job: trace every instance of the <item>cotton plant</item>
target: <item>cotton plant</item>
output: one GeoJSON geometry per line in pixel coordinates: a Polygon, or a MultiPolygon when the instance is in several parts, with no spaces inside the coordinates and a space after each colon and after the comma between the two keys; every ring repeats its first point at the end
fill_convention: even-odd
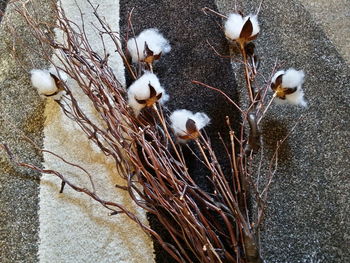
{"type": "Polygon", "coordinates": [[[135,37],[128,40],[127,45],[127,49],[131,57],[133,63],[143,62],[147,64],[150,70],[152,70],[152,66],[155,61],[160,59],[162,55],[170,52],[171,48],[168,40],[160,33],[158,29],[154,28],[150,28],[142,31],[139,35],[135,37]]]}
{"type": "Polygon", "coordinates": [[[63,71],[57,70],[54,68],[50,68],[49,70],[45,69],[34,69],[30,71],[31,75],[31,80],[32,86],[36,88],[40,96],[45,97],[49,97],[55,100],[60,100],[63,94],[64,89],[63,88],[63,82],[67,82],[68,76],[63,71]]]}
{"type": "Polygon", "coordinates": [[[166,93],[164,88],[162,87],[158,78],[154,73],[149,72],[145,72],[142,76],[133,83],[128,89],[128,104],[133,110],[135,115],[138,116],[143,108],[151,107],[157,102],[164,104],[169,99],[169,95],[166,93]]]}
{"type": "MultiPolygon", "coordinates": [[[[226,116],[227,133],[222,136],[223,145],[215,146],[225,148],[232,169],[221,169],[221,156],[216,155],[211,143],[201,136],[201,130],[210,123],[210,118],[203,112],[194,113],[184,109],[175,110],[170,116],[157,110],[150,111],[157,117],[150,122],[146,117],[141,123],[130,114],[131,110],[137,118],[144,108],[155,108],[156,103],[163,104],[169,99],[157,76],[153,72],[153,63],[171,50],[169,42],[156,28],[147,29],[127,42],[127,49],[133,63],[140,63],[151,71],[146,71],[130,85],[125,96],[125,87],[115,81],[104,81],[104,76],[109,80],[111,75],[103,65],[102,60],[85,40],[81,38],[75,24],[71,25],[63,11],[57,24],[60,30],[64,30],[67,35],[67,44],[75,50],[85,49],[76,56],[102,66],[99,72],[100,78],[96,78],[96,67],[84,67],[84,74],[89,81],[96,81],[102,92],[97,95],[93,85],[88,85],[84,82],[80,83],[89,99],[94,102],[102,96],[116,96],[113,107],[107,107],[102,103],[92,103],[98,112],[103,112],[106,125],[101,126],[101,132],[90,132],[90,129],[83,129],[90,139],[99,142],[100,139],[107,143],[96,143],[103,153],[115,159],[117,165],[121,165],[122,178],[129,178],[137,169],[137,176],[119,188],[127,190],[136,204],[143,204],[147,207],[160,207],[149,211],[160,219],[167,231],[174,237],[185,238],[182,229],[194,228],[187,244],[177,243],[178,248],[159,239],[163,249],[176,257],[176,261],[194,256],[205,263],[220,261],[224,262],[253,260],[255,262],[263,262],[259,250],[257,233],[264,214],[265,206],[257,206],[255,210],[250,210],[245,192],[236,190],[243,186],[248,188],[253,187],[260,197],[256,202],[267,203],[265,192],[273,178],[275,171],[265,175],[265,180],[255,181],[254,170],[250,169],[255,154],[259,151],[262,140],[259,125],[269,106],[274,101],[299,105],[306,105],[302,88],[305,73],[293,69],[278,71],[272,79],[271,89],[274,93],[274,99],[266,106],[266,90],[259,87],[259,83],[255,84],[259,61],[255,53],[253,40],[257,38],[260,31],[257,14],[245,16],[237,12],[228,16],[224,26],[224,32],[229,41],[237,43],[242,54],[245,80],[250,101],[241,107],[218,89],[202,83],[202,85],[218,91],[226,97],[238,111],[242,121],[231,126],[230,119],[226,116]],[[174,143],[172,133],[178,142],[183,143],[194,140],[202,156],[196,156],[209,171],[212,190],[201,189],[187,165],[192,161],[184,158],[180,147],[174,143]],[[162,211],[175,204],[189,208],[188,213],[178,209],[172,209],[165,215],[162,211]],[[197,200],[204,198],[204,204],[207,209],[197,209],[197,200]],[[141,195],[132,195],[133,190],[140,186],[144,187],[141,195]],[[121,119],[133,124],[126,127],[119,125],[121,119]],[[131,132],[136,139],[131,140],[124,128],[131,132]],[[174,218],[180,227],[173,227],[174,218]],[[222,231],[238,228],[243,231],[222,231]],[[232,240],[236,240],[235,248],[232,250],[232,240]],[[251,222],[250,213],[257,219],[251,222]],[[241,131],[237,137],[234,130],[241,131]],[[269,183],[265,186],[261,185],[264,181],[269,183]],[[227,253],[217,253],[217,251],[227,251],[227,253]],[[121,147],[115,147],[118,141],[121,147]],[[212,218],[212,212],[217,214],[212,218]],[[215,249],[210,249],[214,243],[215,249]],[[222,222],[226,225],[223,229],[222,222]],[[191,255],[186,254],[189,250],[191,255]]],[[[54,97],[62,95],[65,78],[57,71],[36,69],[31,71],[32,83],[42,96],[54,97]]],[[[76,117],[75,121],[83,127],[87,124],[96,125],[88,118],[81,118],[78,104],[72,99],[72,107],[68,107],[64,112],[76,117]]],[[[109,202],[108,208],[116,215],[126,211],[130,218],[143,227],[138,217],[119,204],[109,202]]],[[[83,192],[105,206],[106,202],[86,187],[83,192]]],[[[77,79],[81,73],[81,67],[70,67],[70,76],[77,79]]],[[[48,39],[44,39],[54,50],[66,48],[48,39]]],[[[61,57],[67,64],[76,63],[74,55],[61,57]]],[[[64,183],[72,184],[57,172],[62,182],[62,191],[64,183]]],[[[159,233],[145,228],[147,232],[157,238],[159,233]]],[[[128,60],[123,60],[128,68],[131,68],[128,60]]],[[[32,20],[28,25],[35,25],[36,20],[32,20]]],[[[41,37],[45,38],[48,34],[37,34],[41,37]]],[[[272,161],[277,163],[277,154],[272,161]]],[[[42,27],[36,26],[34,33],[42,27]]],[[[113,38],[113,32],[106,32],[113,38]]],[[[130,69],[130,74],[137,78],[130,69]]],[[[104,25],[103,19],[98,20],[104,25]]]]}
{"type": "MultiPolygon", "coordinates": [[[[256,55],[254,54],[254,49],[250,49],[253,53],[249,53],[246,49],[248,45],[252,40],[256,39],[260,31],[260,27],[258,22],[258,18],[256,14],[251,14],[244,16],[240,13],[230,13],[224,25],[224,32],[227,39],[238,44],[244,62],[245,72],[246,78],[250,78],[253,79],[256,74],[256,66],[258,66],[259,62],[256,55]],[[253,62],[254,66],[249,66],[248,58],[253,62]]],[[[251,85],[250,80],[246,79],[247,83],[247,88],[249,97],[251,104],[254,100],[253,90],[251,85]]]]}
{"type": "Polygon", "coordinates": [[[224,26],[226,36],[229,40],[238,42],[242,47],[246,43],[256,39],[260,31],[260,27],[258,21],[257,15],[250,14],[250,15],[244,17],[238,13],[231,13],[228,17],[226,22],[224,26]]]}
{"type": "Polygon", "coordinates": [[[274,93],[274,99],[277,104],[286,104],[297,105],[305,107],[308,105],[304,97],[304,92],[302,86],[304,82],[305,74],[302,70],[297,70],[293,68],[289,68],[291,69],[277,71],[274,75],[272,79],[271,85],[271,89],[274,93]]]}
{"type": "Polygon", "coordinates": [[[178,141],[184,143],[189,140],[198,138],[200,130],[210,123],[210,119],[205,113],[199,112],[195,113],[195,114],[190,111],[185,109],[180,109],[182,110],[177,110],[172,113],[169,118],[171,123],[171,127],[173,130],[175,135],[178,139],[178,141]]]}

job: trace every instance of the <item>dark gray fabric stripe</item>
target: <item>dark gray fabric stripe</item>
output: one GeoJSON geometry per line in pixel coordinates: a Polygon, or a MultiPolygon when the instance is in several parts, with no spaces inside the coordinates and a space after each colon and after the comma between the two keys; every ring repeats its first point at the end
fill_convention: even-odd
{"type": "MultiPolygon", "coordinates": [[[[24,134],[32,139],[38,145],[42,147],[44,118],[43,114],[45,103],[38,95],[36,90],[30,84],[28,71],[33,68],[30,61],[33,61],[38,68],[47,66],[41,57],[28,51],[28,46],[34,47],[38,46],[34,40],[27,25],[19,15],[15,13],[13,4],[9,4],[6,10],[6,14],[11,15],[11,20],[4,18],[1,23],[0,32],[0,80],[0,136],[0,143],[6,143],[20,160],[40,166],[42,161],[39,153],[27,142],[20,135],[24,134]],[[9,26],[13,27],[21,40],[17,43],[9,30],[9,26]],[[18,61],[9,56],[15,42],[18,61]]],[[[4,151],[0,150],[0,262],[5,263],[21,262],[32,263],[38,262],[39,223],[38,218],[39,188],[40,174],[27,169],[21,169],[12,164],[6,156],[4,151]]],[[[35,9],[40,15],[40,20],[49,23],[53,23],[50,11],[50,1],[42,0],[36,0],[31,2],[35,9]]]]}
{"type": "MultiPolygon", "coordinates": [[[[140,0],[131,1],[121,0],[121,32],[125,32],[127,23],[126,19],[130,10],[135,7],[133,14],[133,22],[136,35],[145,28],[156,27],[171,41],[172,51],[161,59],[156,65],[155,70],[170,96],[170,101],[166,104],[170,110],[185,108],[194,111],[205,111],[212,120],[211,125],[206,130],[211,137],[218,154],[223,160],[224,152],[219,141],[217,133],[227,134],[225,119],[226,115],[231,117],[234,124],[238,115],[233,106],[228,104],[222,96],[215,92],[206,88],[192,85],[190,80],[198,80],[220,89],[236,100],[237,98],[236,85],[229,61],[219,58],[210,48],[206,42],[207,38],[223,53],[228,53],[228,46],[223,34],[216,22],[222,23],[216,16],[207,16],[200,10],[206,6],[216,10],[213,0],[201,0],[197,1],[185,0],[158,0],[154,1],[140,0]]],[[[188,151],[188,163],[191,175],[199,185],[208,191],[212,188],[206,178],[208,174],[188,151]]],[[[157,244],[155,248],[158,262],[173,262],[157,244]]],[[[150,217],[152,227],[160,231],[159,224],[154,218],[150,217]]]]}

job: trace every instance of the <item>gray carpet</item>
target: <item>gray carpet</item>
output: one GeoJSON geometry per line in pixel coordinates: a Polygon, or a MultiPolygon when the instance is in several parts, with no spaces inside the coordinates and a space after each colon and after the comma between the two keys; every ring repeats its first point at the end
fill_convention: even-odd
{"type": "MultiPolygon", "coordinates": [[[[349,181],[349,101],[349,66],[322,29],[299,1],[289,1],[265,0],[261,12],[262,31],[257,41],[258,51],[262,60],[261,72],[269,72],[277,57],[285,67],[293,67],[304,70],[306,74],[305,93],[310,105],[309,109],[305,110],[274,105],[263,123],[263,131],[267,157],[271,157],[272,151],[276,141],[283,138],[301,114],[305,116],[281,151],[279,168],[271,189],[267,215],[262,235],[262,252],[268,262],[350,262],[349,237],[350,224],[349,219],[350,186],[349,181]]],[[[234,6],[227,1],[217,0],[222,13],[234,6]]],[[[260,1],[251,1],[245,5],[243,10],[254,11],[260,1]]],[[[350,6],[346,6],[347,10],[349,15],[350,6]]],[[[337,34],[344,38],[349,36],[337,34]]]]}
{"type": "MultiPolygon", "coordinates": [[[[200,9],[205,6],[215,9],[214,1],[210,0],[191,1],[177,0],[169,1],[165,0],[149,1],[145,0],[129,1],[121,1],[121,31],[126,30],[128,14],[134,6],[133,23],[136,34],[147,28],[157,27],[169,40],[173,50],[163,57],[155,67],[155,72],[171,97],[166,105],[171,111],[184,108],[195,112],[199,111],[207,113],[212,122],[206,130],[209,135],[218,155],[222,157],[226,154],[216,133],[228,134],[228,129],[224,120],[225,116],[229,116],[233,124],[237,124],[239,115],[233,106],[226,102],[220,94],[206,88],[191,84],[191,80],[197,80],[220,89],[233,98],[237,99],[236,84],[229,60],[223,60],[214,54],[206,42],[208,38],[215,44],[220,52],[228,51],[228,44],[216,23],[221,20],[211,17],[207,17],[200,9]],[[155,11],[161,7],[161,12],[155,11]]],[[[183,149],[185,153],[190,175],[202,189],[212,193],[211,184],[207,178],[210,175],[207,170],[190,152],[186,153],[186,149],[183,149]]],[[[156,244],[156,262],[163,262],[174,262],[161,247],[156,244]]],[[[169,242],[171,239],[161,228],[158,221],[150,215],[150,223],[153,228],[163,232],[163,238],[169,242]]],[[[221,158],[223,167],[230,167],[227,158],[221,158]]],[[[192,147],[195,152],[196,147],[192,147]]]]}
{"type": "MultiPolygon", "coordinates": [[[[26,70],[32,69],[30,59],[39,66],[45,66],[43,59],[34,54],[26,52],[28,46],[36,45],[25,22],[14,11],[12,5],[7,8],[7,14],[0,25],[0,142],[5,142],[24,160],[40,166],[41,156],[31,148],[28,143],[21,139],[20,134],[24,134],[34,140],[38,145],[42,145],[43,112],[44,104],[37,95],[36,91],[30,85],[26,70]],[[14,38],[12,31],[15,27],[16,34],[22,38],[17,43],[15,52],[13,48],[14,38]],[[19,60],[15,60],[9,55],[14,53],[19,60]],[[10,123],[14,124],[13,128],[10,123]]],[[[20,169],[14,166],[0,150],[0,262],[6,263],[19,262],[37,262],[38,236],[38,188],[40,177],[38,173],[25,169],[20,169]]],[[[35,1],[36,9],[41,9],[43,20],[50,21],[50,9],[45,0],[35,1]]],[[[1,1],[1,8],[3,8],[6,1],[1,1]]]]}
{"type": "Polygon", "coordinates": [[[6,7],[8,2],[8,0],[0,0],[0,23],[5,12],[6,7]]]}
{"type": "MultiPolygon", "coordinates": [[[[271,152],[274,141],[282,138],[301,114],[306,115],[283,149],[280,158],[280,167],[270,192],[269,207],[262,235],[262,252],[268,262],[328,262],[350,262],[349,241],[349,168],[348,133],[349,121],[349,65],[344,58],[349,57],[340,46],[350,41],[341,41],[348,39],[343,26],[334,26],[332,32],[323,28],[323,18],[312,12],[312,3],[322,4],[323,0],[310,1],[308,10],[297,0],[290,1],[265,0],[261,13],[262,32],[258,40],[258,51],[262,59],[262,72],[268,72],[277,56],[286,67],[292,66],[306,71],[305,93],[311,105],[308,110],[298,110],[273,106],[263,124],[267,157],[271,152]]],[[[173,45],[173,52],[157,65],[157,70],[173,98],[169,108],[188,106],[192,110],[207,110],[211,117],[226,114],[217,106],[221,102],[214,94],[186,84],[193,77],[230,92],[236,81],[226,62],[220,63],[199,39],[202,33],[204,38],[214,39],[219,48],[224,49],[225,45],[218,26],[210,19],[198,11],[205,5],[216,6],[210,1],[183,2],[177,1],[154,1],[122,1],[121,9],[136,6],[134,23],[137,30],[145,27],[158,26],[169,38],[173,45]]],[[[6,119],[12,122],[41,146],[42,141],[43,105],[35,94],[22,70],[8,54],[12,48],[12,37],[6,30],[5,23],[15,25],[18,33],[23,36],[24,46],[33,43],[28,30],[9,7],[0,27],[0,139],[10,144],[24,159],[39,164],[41,159],[27,144],[18,139],[18,133],[7,124],[6,119]]],[[[37,262],[38,222],[37,212],[38,204],[38,174],[16,168],[1,154],[0,161],[0,262],[37,262]]],[[[38,66],[43,64],[40,58],[27,53],[25,48],[18,48],[17,53],[28,70],[28,58],[32,57],[38,66]]],[[[235,1],[217,0],[218,9],[225,14],[231,9],[235,1]]],[[[48,15],[50,10],[45,0],[36,1],[39,13],[48,15]]],[[[350,8],[348,4],[331,14],[347,14],[342,21],[347,21],[350,8]]],[[[245,10],[254,11],[259,1],[245,1],[245,10]]],[[[168,262],[161,259],[157,262],[168,262]]],[[[220,124],[214,123],[213,128],[220,124]]]]}

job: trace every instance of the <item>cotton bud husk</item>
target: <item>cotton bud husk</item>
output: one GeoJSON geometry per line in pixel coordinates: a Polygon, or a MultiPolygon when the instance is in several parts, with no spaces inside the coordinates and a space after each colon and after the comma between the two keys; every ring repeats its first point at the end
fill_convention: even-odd
{"type": "Polygon", "coordinates": [[[253,15],[251,14],[247,16],[243,17],[241,14],[235,13],[233,13],[229,15],[227,20],[225,24],[225,34],[227,38],[231,40],[236,41],[243,46],[244,44],[255,39],[260,31],[260,27],[258,22],[257,15],[253,15]]]}
{"type": "Polygon", "coordinates": [[[136,116],[138,116],[141,110],[146,107],[153,107],[154,103],[158,102],[163,105],[169,98],[164,89],[161,85],[157,76],[151,72],[147,72],[138,79],[129,87],[128,92],[128,104],[133,110],[136,116]]]}
{"type": "Polygon", "coordinates": [[[62,71],[59,71],[53,68],[51,68],[48,70],[34,69],[30,71],[31,75],[31,81],[32,85],[36,88],[39,94],[44,97],[50,97],[56,100],[58,100],[61,98],[63,89],[63,85],[62,80],[64,83],[67,79],[67,75],[62,71]]]}
{"type": "Polygon", "coordinates": [[[171,126],[175,134],[179,139],[180,142],[185,142],[188,140],[197,138],[200,134],[199,135],[199,131],[210,123],[210,119],[205,113],[199,112],[194,114],[190,111],[184,109],[180,110],[175,110],[170,116],[171,126]]]}
{"type": "Polygon", "coordinates": [[[132,62],[135,63],[139,62],[139,61],[151,64],[156,60],[158,60],[161,56],[163,54],[169,53],[171,49],[169,42],[159,31],[159,30],[155,28],[150,28],[152,29],[147,29],[143,31],[137,36],[128,40],[127,45],[127,49],[132,59],[132,62]]]}

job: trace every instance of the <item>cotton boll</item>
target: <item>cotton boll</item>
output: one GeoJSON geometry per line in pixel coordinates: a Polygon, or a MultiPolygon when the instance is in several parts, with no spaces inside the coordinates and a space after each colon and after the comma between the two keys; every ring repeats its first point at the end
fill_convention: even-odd
{"type": "Polygon", "coordinates": [[[62,96],[64,91],[61,82],[65,82],[68,78],[67,74],[65,72],[55,69],[57,68],[52,67],[48,70],[44,70],[34,69],[30,71],[31,75],[31,81],[33,86],[37,89],[39,94],[43,97],[49,97],[55,100],[59,100],[62,96]]]}
{"type": "Polygon", "coordinates": [[[145,43],[147,43],[149,49],[152,51],[154,55],[165,54],[170,52],[171,48],[168,40],[164,38],[162,34],[156,28],[150,28],[152,29],[147,29],[141,32],[136,38],[132,38],[128,40],[127,44],[127,48],[132,58],[132,63],[136,63],[145,59],[145,43]]]}
{"type": "Polygon", "coordinates": [[[257,15],[250,14],[250,15],[243,17],[242,15],[235,13],[229,15],[224,27],[225,27],[225,33],[226,37],[232,40],[234,40],[240,43],[241,44],[248,42],[252,40],[256,37],[260,30],[260,27],[258,21],[257,15]],[[244,26],[249,18],[250,21],[252,26],[252,31],[249,35],[243,36],[241,36],[242,32],[245,27],[244,26]]]}
{"type": "Polygon", "coordinates": [[[154,88],[157,96],[161,94],[161,98],[157,101],[161,104],[164,104],[169,98],[164,89],[161,85],[158,78],[154,73],[147,72],[138,79],[129,87],[128,92],[128,104],[133,110],[136,116],[138,116],[140,112],[146,105],[145,104],[141,104],[136,100],[146,100],[150,99],[150,84],[154,88]]]}
{"type": "Polygon", "coordinates": [[[39,94],[42,95],[51,95],[58,91],[54,78],[51,76],[49,71],[45,70],[34,69],[30,71],[31,75],[31,82],[33,86],[37,89],[39,94]]]}
{"type": "Polygon", "coordinates": [[[177,110],[172,113],[169,118],[171,122],[171,126],[173,130],[176,135],[186,135],[186,123],[189,118],[193,117],[193,113],[190,111],[183,109],[181,110],[177,110]]]}
{"type": "Polygon", "coordinates": [[[183,109],[179,110],[177,110],[172,113],[169,118],[170,118],[171,126],[175,134],[179,139],[180,142],[185,142],[189,139],[194,139],[192,138],[187,130],[186,124],[189,119],[193,120],[197,131],[198,131],[205,127],[210,122],[210,118],[204,113],[199,112],[194,114],[190,111],[183,109]]]}
{"type": "Polygon", "coordinates": [[[302,83],[303,85],[305,75],[303,71],[298,71],[292,68],[285,71],[283,70],[276,72],[272,79],[272,88],[275,93],[276,98],[274,99],[277,104],[286,104],[299,105],[305,107],[308,105],[304,98],[304,92],[302,89],[302,83]],[[276,83],[277,78],[282,76],[279,83],[276,83]]]}
{"type": "Polygon", "coordinates": [[[149,98],[150,94],[150,90],[148,85],[151,84],[154,88],[156,90],[157,94],[162,93],[164,94],[160,100],[161,104],[162,103],[166,102],[169,96],[165,94],[165,91],[163,87],[162,87],[158,78],[155,74],[147,71],[129,87],[128,92],[129,95],[133,95],[135,96],[139,99],[145,99],[149,98]]]}

